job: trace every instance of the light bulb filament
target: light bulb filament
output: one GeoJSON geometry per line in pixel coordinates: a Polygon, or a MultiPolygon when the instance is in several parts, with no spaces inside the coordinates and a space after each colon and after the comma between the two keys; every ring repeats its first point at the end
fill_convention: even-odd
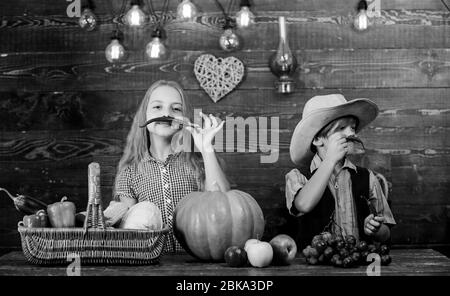
{"type": "Polygon", "coordinates": [[[131,25],[139,25],[140,19],[139,14],[137,12],[133,12],[131,15],[131,25]]]}
{"type": "Polygon", "coordinates": [[[111,58],[114,59],[118,59],[120,55],[120,50],[119,46],[114,45],[113,47],[112,45],[111,52],[111,58]]]}
{"type": "Polygon", "coordinates": [[[109,62],[114,63],[119,61],[123,59],[125,54],[125,50],[124,48],[117,39],[113,39],[106,49],[105,52],[106,57],[109,62]]]}
{"type": "Polygon", "coordinates": [[[195,5],[189,0],[183,0],[179,5],[177,8],[177,17],[183,19],[188,19],[190,20],[194,19],[197,14],[197,9],[195,5]]]}
{"type": "Polygon", "coordinates": [[[358,17],[359,28],[362,29],[367,29],[368,26],[368,22],[367,15],[366,11],[362,10],[359,14],[358,17]]]}
{"type": "Polygon", "coordinates": [[[146,49],[146,53],[149,59],[160,59],[165,58],[167,54],[168,54],[167,49],[163,43],[161,41],[159,37],[154,37],[151,42],[147,45],[146,49]]]}
{"type": "Polygon", "coordinates": [[[96,26],[97,20],[95,14],[89,8],[85,8],[79,19],[79,23],[80,27],[88,31],[92,31],[96,26]]]}
{"type": "Polygon", "coordinates": [[[254,16],[247,6],[243,6],[236,16],[236,22],[238,27],[243,28],[249,27],[254,21],[254,16]]]}
{"type": "Polygon", "coordinates": [[[287,53],[283,54],[281,56],[281,61],[284,63],[288,62],[290,58],[289,54],[287,53]]]}
{"type": "Polygon", "coordinates": [[[192,8],[188,5],[184,5],[182,9],[182,16],[186,18],[190,18],[192,15],[192,8]]]}
{"type": "Polygon", "coordinates": [[[138,5],[133,5],[126,15],[126,20],[129,26],[141,26],[144,24],[145,20],[145,13],[140,9],[138,5]]]}
{"type": "Polygon", "coordinates": [[[150,53],[150,57],[153,58],[157,58],[159,57],[161,52],[159,44],[155,44],[151,46],[150,53]]]}

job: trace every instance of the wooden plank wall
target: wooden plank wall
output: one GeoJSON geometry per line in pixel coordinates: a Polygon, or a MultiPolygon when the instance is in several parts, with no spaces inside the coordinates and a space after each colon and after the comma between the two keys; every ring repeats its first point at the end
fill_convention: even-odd
{"type": "MultiPolygon", "coordinates": [[[[115,167],[120,156],[133,115],[148,86],[157,79],[174,79],[186,89],[192,106],[219,116],[266,117],[279,116],[279,161],[272,164],[260,164],[261,151],[219,154],[228,162],[227,171],[235,187],[251,193],[263,208],[266,219],[266,238],[288,230],[292,220],[286,212],[284,197],[284,174],[294,167],[289,158],[288,151],[290,137],[307,99],[317,94],[342,93],[349,99],[364,97],[372,99],[381,109],[380,115],[361,135],[368,148],[367,154],[355,160],[384,174],[392,184],[391,200],[398,225],[393,232],[393,241],[397,244],[433,245],[450,243],[449,207],[450,185],[449,181],[450,47],[449,13],[439,0],[381,0],[382,14],[368,32],[358,33],[349,27],[357,0],[257,0],[252,8],[257,16],[257,26],[238,33],[243,37],[245,47],[239,52],[228,54],[218,48],[221,14],[212,0],[194,0],[202,14],[192,23],[177,21],[174,14],[178,1],[171,0],[166,28],[171,55],[166,61],[150,62],[145,59],[143,50],[150,37],[151,26],[135,31],[124,27],[125,42],[130,57],[119,67],[112,68],[104,58],[104,52],[122,4],[119,0],[94,0],[101,24],[94,32],[84,32],[78,27],[76,18],[68,18],[66,14],[67,1],[16,0],[0,2],[0,187],[38,197],[49,203],[58,200],[64,195],[75,201],[78,209],[83,211],[87,200],[87,166],[92,160],[101,161],[104,202],[109,201],[115,167]],[[237,56],[246,66],[246,78],[236,90],[215,105],[201,89],[193,74],[193,62],[201,53],[211,53],[217,56],[237,56]],[[275,80],[268,67],[268,59],[278,46],[278,31],[277,18],[280,14],[287,16],[289,43],[301,64],[295,76],[297,88],[294,94],[286,95],[277,94],[272,87],[275,80]]],[[[15,224],[22,218],[3,194],[0,200],[0,247],[18,247],[20,242],[15,224]]],[[[163,0],[153,1],[156,9],[160,12],[163,0]]],[[[258,143],[245,143],[255,148],[258,143]]]]}

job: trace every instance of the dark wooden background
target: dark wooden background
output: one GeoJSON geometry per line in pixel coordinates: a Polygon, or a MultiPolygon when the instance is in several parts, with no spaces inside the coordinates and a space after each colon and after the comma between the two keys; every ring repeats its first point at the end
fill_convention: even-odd
{"type": "MultiPolygon", "coordinates": [[[[244,41],[243,50],[230,54],[221,51],[218,44],[222,16],[212,0],[192,0],[203,11],[194,23],[180,22],[173,17],[178,1],[171,0],[166,27],[171,55],[166,61],[150,62],[145,59],[143,51],[150,38],[151,26],[138,30],[123,28],[129,58],[118,67],[112,68],[105,59],[104,52],[120,10],[122,1],[94,0],[101,24],[94,32],[85,32],[78,27],[76,18],[67,17],[66,8],[69,3],[63,0],[16,0],[0,2],[0,185],[15,193],[30,194],[51,204],[65,195],[75,202],[79,211],[84,210],[87,200],[87,165],[94,160],[101,162],[103,193],[106,203],[110,198],[114,174],[134,112],[150,84],[157,79],[174,79],[183,85],[193,106],[221,117],[230,116],[280,116],[280,160],[273,164],[259,164],[260,152],[224,153],[219,154],[228,162],[228,173],[235,187],[248,192],[259,202],[265,213],[267,238],[287,230],[291,221],[285,208],[284,189],[284,175],[294,167],[290,160],[288,150],[291,133],[301,117],[301,111],[307,99],[317,94],[342,93],[349,99],[366,97],[377,103],[382,111],[379,116],[361,135],[368,149],[367,154],[355,160],[384,174],[392,184],[391,200],[398,225],[393,232],[393,240],[397,245],[434,246],[450,245],[449,119],[450,109],[450,40],[449,13],[440,0],[381,0],[382,15],[371,29],[360,34],[351,29],[350,22],[357,0],[255,0],[252,9],[257,14],[257,25],[240,33],[244,41]],[[235,55],[246,64],[246,78],[236,90],[215,105],[200,87],[193,74],[193,62],[201,53],[211,53],[217,56],[235,55]],[[287,17],[289,42],[301,64],[295,76],[297,88],[294,94],[284,95],[276,93],[272,86],[275,80],[268,67],[268,59],[278,46],[278,18],[281,14],[287,17]]],[[[20,243],[16,225],[22,217],[3,193],[0,199],[0,247],[18,247],[20,243]]],[[[154,1],[156,9],[160,12],[163,0],[154,1]]]]}

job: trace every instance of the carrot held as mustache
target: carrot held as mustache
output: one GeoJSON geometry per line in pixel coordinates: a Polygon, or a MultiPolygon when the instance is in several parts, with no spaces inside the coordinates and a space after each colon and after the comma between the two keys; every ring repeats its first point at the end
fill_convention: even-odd
{"type": "Polygon", "coordinates": [[[349,142],[355,144],[356,144],[353,149],[355,151],[361,150],[359,151],[364,153],[365,149],[364,145],[361,139],[354,135],[349,135],[351,136],[346,137],[347,142],[349,142]],[[361,147],[358,147],[359,146],[361,147]]]}
{"type": "Polygon", "coordinates": [[[174,125],[178,125],[179,127],[183,126],[187,126],[196,127],[198,126],[191,123],[190,122],[175,118],[171,116],[162,116],[160,117],[153,118],[151,119],[146,121],[144,124],[140,125],[141,128],[145,128],[148,124],[150,124],[154,122],[165,122],[170,123],[174,125]]]}

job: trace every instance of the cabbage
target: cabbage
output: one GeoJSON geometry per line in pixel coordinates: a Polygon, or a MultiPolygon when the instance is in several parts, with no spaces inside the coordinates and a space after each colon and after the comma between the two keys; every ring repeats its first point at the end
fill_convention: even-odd
{"type": "Polygon", "coordinates": [[[136,204],[131,207],[130,208],[122,219],[120,226],[120,228],[129,229],[157,230],[162,229],[163,222],[161,212],[157,205],[151,202],[147,201],[143,201],[136,204]]]}

